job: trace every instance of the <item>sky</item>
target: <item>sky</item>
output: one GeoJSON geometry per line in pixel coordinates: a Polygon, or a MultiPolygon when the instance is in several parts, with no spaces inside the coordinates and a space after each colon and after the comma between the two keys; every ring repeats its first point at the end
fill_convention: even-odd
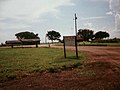
{"type": "Polygon", "coordinates": [[[90,29],[94,31],[94,33],[98,32],[99,31],[105,31],[109,33],[110,34],[110,38],[116,38],[114,37],[120,38],[120,0],[0,0],[0,43],[5,43],[6,40],[14,40],[16,39],[15,34],[21,32],[28,31],[33,32],[36,34],[38,33],[42,43],[43,42],[45,41],[45,36],[48,31],[54,30],[60,33],[62,37],[64,36],[75,35],[74,24],[74,14],[76,13],[78,18],[77,21],[78,30],[79,29],[90,29]]]}

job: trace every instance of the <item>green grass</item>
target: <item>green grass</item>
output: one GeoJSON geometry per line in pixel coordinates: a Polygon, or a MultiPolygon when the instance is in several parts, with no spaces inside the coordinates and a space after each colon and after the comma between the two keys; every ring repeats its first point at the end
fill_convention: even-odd
{"type": "Polygon", "coordinates": [[[85,58],[85,55],[81,53],[79,53],[79,59],[76,59],[75,56],[75,52],[71,51],[67,51],[67,58],[65,59],[63,55],[63,50],[59,49],[45,48],[12,48],[0,48],[0,81],[4,81],[5,80],[19,78],[23,76],[28,75],[34,72],[49,71],[54,72],[52,71],[60,69],[62,70],[64,68],[74,66],[74,67],[80,65],[84,62],[85,58]]]}

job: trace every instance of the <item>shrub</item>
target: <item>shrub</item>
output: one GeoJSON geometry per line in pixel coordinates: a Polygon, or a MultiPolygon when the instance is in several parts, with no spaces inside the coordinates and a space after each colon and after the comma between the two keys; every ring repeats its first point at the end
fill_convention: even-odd
{"type": "Polygon", "coordinates": [[[97,43],[120,43],[120,39],[109,39],[105,40],[95,40],[92,42],[97,43]]]}

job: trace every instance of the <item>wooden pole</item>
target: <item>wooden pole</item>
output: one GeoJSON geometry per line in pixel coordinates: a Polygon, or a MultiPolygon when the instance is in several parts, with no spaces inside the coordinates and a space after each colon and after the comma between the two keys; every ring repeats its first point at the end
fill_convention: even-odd
{"type": "Polygon", "coordinates": [[[77,36],[75,36],[75,42],[76,52],[76,56],[78,59],[78,53],[77,42],[77,36]]]}
{"type": "Polygon", "coordinates": [[[64,49],[64,58],[66,58],[66,53],[65,42],[64,37],[63,37],[64,49]]]}
{"type": "Polygon", "coordinates": [[[75,12],[75,30],[76,34],[75,39],[75,44],[76,52],[76,56],[78,59],[78,54],[77,41],[77,16],[75,12]]]}

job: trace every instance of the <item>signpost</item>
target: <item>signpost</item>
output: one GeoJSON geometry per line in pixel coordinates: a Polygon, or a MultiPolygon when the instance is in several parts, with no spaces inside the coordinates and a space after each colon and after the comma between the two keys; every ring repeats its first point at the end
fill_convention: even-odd
{"type": "Polygon", "coordinates": [[[78,58],[78,54],[77,43],[77,16],[75,12],[75,19],[74,17],[75,25],[75,36],[65,36],[63,37],[64,43],[64,56],[66,59],[66,46],[75,46],[76,52],[76,58],[78,58]]]}
{"type": "Polygon", "coordinates": [[[64,56],[66,59],[66,46],[75,46],[76,52],[76,58],[78,58],[78,54],[77,45],[77,41],[76,36],[65,36],[63,37],[64,39],[64,56]]]}

